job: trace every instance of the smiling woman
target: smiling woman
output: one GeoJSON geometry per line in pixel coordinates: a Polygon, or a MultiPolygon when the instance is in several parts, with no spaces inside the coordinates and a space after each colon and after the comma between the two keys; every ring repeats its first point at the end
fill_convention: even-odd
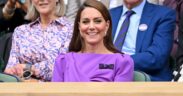
{"type": "MultiPolygon", "coordinates": [[[[109,27],[110,22],[109,20],[105,21],[103,17],[99,11],[94,8],[91,8],[89,7],[85,9],[81,14],[81,19],[79,23],[79,27],[81,36],[83,38],[86,45],[86,46],[90,46],[91,44],[96,46],[100,46],[101,44],[101,47],[105,45],[102,44],[104,44],[103,42],[103,38],[107,35],[107,31],[109,27]],[[92,13],[94,14],[89,14],[92,13]]],[[[103,48],[101,50],[103,49],[106,50],[104,46],[103,48]]]]}
{"type": "Polygon", "coordinates": [[[16,28],[13,37],[12,50],[11,48],[10,58],[7,66],[5,70],[5,72],[11,74],[16,75],[20,77],[23,77],[23,79],[35,79],[43,81],[50,81],[52,76],[53,65],[55,61],[56,56],[60,53],[64,53],[68,50],[68,45],[70,41],[72,33],[72,24],[63,16],[64,12],[64,4],[63,0],[29,0],[30,4],[26,17],[28,19],[32,20],[32,23],[26,24],[16,28]]]}
{"type": "Polygon", "coordinates": [[[28,12],[26,16],[27,19],[34,20],[38,18],[39,16],[40,14],[40,16],[49,15],[48,17],[51,16],[56,16],[53,18],[63,16],[65,11],[65,5],[63,0],[30,0],[28,1],[32,4],[30,4],[30,9],[29,7],[28,12]]]}
{"type": "Polygon", "coordinates": [[[132,81],[133,79],[133,62],[130,56],[122,53],[117,50],[114,46],[112,42],[112,38],[111,35],[112,29],[111,18],[109,14],[108,10],[101,2],[94,0],[87,0],[79,9],[75,20],[73,38],[72,36],[71,42],[69,46],[69,53],[59,55],[56,60],[52,81],[57,82],[119,82],[132,81]]]}

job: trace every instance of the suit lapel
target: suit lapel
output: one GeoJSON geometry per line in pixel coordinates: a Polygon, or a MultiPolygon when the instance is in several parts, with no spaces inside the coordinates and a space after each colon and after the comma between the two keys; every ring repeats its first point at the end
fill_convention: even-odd
{"type": "Polygon", "coordinates": [[[147,1],[146,4],[145,4],[143,12],[141,18],[138,30],[137,37],[136,48],[136,52],[139,52],[142,47],[143,40],[145,35],[149,29],[148,29],[150,25],[150,21],[152,20],[153,14],[153,9],[152,11],[153,7],[152,5],[151,7],[151,3],[150,5],[147,1]],[[144,28],[147,27],[147,30],[143,30],[143,28],[144,28]]]}

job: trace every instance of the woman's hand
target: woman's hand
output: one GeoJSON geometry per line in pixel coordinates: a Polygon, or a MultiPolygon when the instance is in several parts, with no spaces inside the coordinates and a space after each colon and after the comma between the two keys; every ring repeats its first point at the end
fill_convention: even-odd
{"type": "Polygon", "coordinates": [[[25,68],[25,64],[18,64],[13,67],[5,69],[5,71],[3,72],[10,74],[15,75],[19,77],[22,77],[23,73],[23,69],[25,68]]]}

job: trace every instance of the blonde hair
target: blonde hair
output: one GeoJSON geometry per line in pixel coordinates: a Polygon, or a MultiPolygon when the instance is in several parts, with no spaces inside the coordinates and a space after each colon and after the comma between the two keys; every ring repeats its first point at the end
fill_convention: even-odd
{"type": "MultiPolygon", "coordinates": [[[[25,17],[25,19],[33,21],[37,19],[39,17],[39,13],[36,9],[32,3],[32,0],[27,0],[29,4],[27,13],[25,17]]],[[[65,5],[64,0],[57,0],[56,4],[57,2],[56,6],[55,13],[55,15],[59,17],[64,16],[65,12],[65,5]]]]}

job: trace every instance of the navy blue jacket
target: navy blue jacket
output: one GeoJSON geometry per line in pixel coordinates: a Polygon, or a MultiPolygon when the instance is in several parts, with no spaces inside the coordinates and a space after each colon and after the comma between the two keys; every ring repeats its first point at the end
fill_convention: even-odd
{"type": "MultiPolygon", "coordinates": [[[[173,40],[173,34],[175,27],[176,14],[173,10],[166,7],[152,4],[151,4],[147,2],[146,3],[143,10],[142,16],[140,22],[140,24],[145,24],[148,26],[147,30],[143,31],[142,30],[138,30],[136,44],[136,53],[130,57],[134,58],[133,59],[135,64],[135,70],[139,70],[144,72],[150,75],[151,80],[154,81],[167,81],[171,80],[173,76],[172,74],[172,70],[167,62],[172,48],[173,40]]],[[[121,14],[123,10],[123,5],[118,7],[110,10],[110,11],[112,17],[113,31],[113,37],[114,37],[117,27],[121,14]]]]}

